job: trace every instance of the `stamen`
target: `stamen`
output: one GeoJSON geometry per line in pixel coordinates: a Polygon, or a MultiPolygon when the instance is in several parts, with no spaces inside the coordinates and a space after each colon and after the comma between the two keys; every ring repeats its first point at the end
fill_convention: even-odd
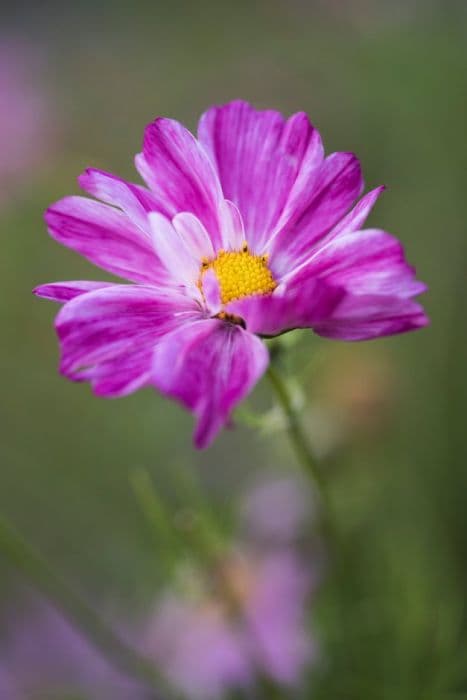
{"type": "Polygon", "coordinates": [[[267,265],[269,255],[255,255],[249,252],[248,245],[245,241],[240,251],[231,251],[219,250],[216,258],[212,260],[202,259],[199,285],[202,289],[202,276],[209,269],[213,270],[219,281],[222,305],[247,296],[256,295],[264,295],[272,293],[277,285],[267,265]]]}

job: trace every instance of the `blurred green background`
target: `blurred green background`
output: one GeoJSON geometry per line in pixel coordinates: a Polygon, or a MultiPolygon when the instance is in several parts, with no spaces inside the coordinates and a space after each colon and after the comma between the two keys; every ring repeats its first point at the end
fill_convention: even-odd
{"type": "MultiPolygon", "coordinates": [[[[100,271],[48,238],[41,214],[52,201],[78,191],[76,176],[88,165],[102,168],[135,180],[132,157],[139,150],[144,126],[157,115],[171,116],[195,129],[198,116],[208,105],[240,97],[287,114],[304,109],[321,132],[328,152],[352,149],[361,159],[368,189],[382,183],[389,185],[369,222],[399,235],[429,292],[423,299],[432,325],[420,332],[366,344],[340,345],[304,333],[293,350],[295,371],[308,405],[302,416],[326,467],[344,540],[343,567],[316,598],[316,624],[323,640],[325,662],[314,678],[313,698],[369,699],[467,698],[467,504],[466,393],[467,153],[467,15],[465,2],[402,2],[274,0],[254,2],[110,2],[20,3],[2,15],[1,36],[31,45],[39,58],[34,67],[34,85],[43,89],[50,112],[50,147],[39,166],[23,175],[0,209],[2,288],[0,297],[2,392],[0,420],[0,509],[88,598],[118,601],[116,605],[141,606],[155,593],[159,553],[130,486],[129,475],[136,468],[148,469],[161,495],[175,508],[179,494],[174,472],[195,470],[219,514],[228,511],[252,474],[265,469],[293,470],[293,457],[283,432],[257,433],[241,425],[223,434],[209,451],[195,454],[191,442],[192,417],[149,389],[115,402],[94,398],[88,386],[71,384],[56,373],[58,350],[51,323],[57,307],[32,297],[30,289],[39,283],[64,279],[102,278],[100,271]]],[[[270,403],[269,387],[262,383],[252,401],[266,406],[270,403]]],[[[0,560],[0,577],[5,597],[12,580],[0,560]]]]}

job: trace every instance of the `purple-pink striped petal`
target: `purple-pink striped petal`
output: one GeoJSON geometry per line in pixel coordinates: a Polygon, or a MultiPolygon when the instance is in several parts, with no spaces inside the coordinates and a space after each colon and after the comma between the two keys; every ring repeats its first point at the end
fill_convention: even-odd
{"type": "Polygon", "coordinates": [[[75,298],[64,305],[57,316],[55,324],[61,347],[60,371],[66,376],[76,381],[90,381],[97,393],[109,396],[120,395],[136,388],[146,381],[151,364],[152,350],[160,338],[180,325],[196,318],[199,312],[196,304],[180,294],[167,293],[154,287],[147,287],[132,285],[115,285],[84,294],[75,298]]]}
{"type": "Polygon", "coordinates": [[[406,263],[403,248],[399,241],[386,232],[374,228],[337,235],[321,248],[287,281],[287,285],[300,289],[307,285],[308,280],[318,280],[329,288],[341,291],[341,298],[327,318],[312,322],[313,329],[319,334],[344,340],[359,340],[408,331],[426,325],[428,321],[420,305],[410,299],[426,290],[426,286],[416,279],[414,269],[406,263]]]}
{"type": "Polygon", "coordinates": [[[331,286],[320,280],[309,277],[296,283],[279,287],[270,296],[260,295],[252,296],[231,302],[226,307],[227,311],[241,317],[244,321],[249,332],[265,336],[274,336],[295,328],[311,327],[316,323],[329,318],[344,294],[340,288],[331,286]]]}
{"type": "Polygon", "coordinates": [[[155,253],[151,238],[130,221],[126,215],[112,207],[83,197],[71,196],[58,201],[47,210],[45,217],[51,236],[64,245],[76,251],[101,268],[116,275],[135,282],[161,284],[167,280],[167,275],[155,253]]]}
{"type": "Polygon", "coordinates": [[[136,157],[136,165],[141,175],[151,189],[158,202],[163,206],[162,212],[171,218],[181,212],[190,212],[199,218],[212,238],[214,245],[220,245],[221,239],[218,211],[219,202],[222,197],[221,188],[214,167],[201,145],[187,129],[174,120],[158,118],[145,129],[143,152],[136,157]]]}
{"type": "Polygon", "coordinates": [[[295,279],[305,279],[309,276],[326,280],[328,284],[344,288],[348,293],[373,295],[374,294],[404,298],[409,298],[426,291],[426,285],[416,280],[414,270],[405,260],[403,247],[397,239],[382,230],[374,229],[367,229],[337,236],[317,251],[305,266],[295,275],[295,279]]]}
{"type": "Polygon", "coordinates": [[[207,308],[209,311],[210,315],[215,316],[222,310],[221,293],[219,281],[213,269],[209,269],[203,274],[202,281],[202,291],[207,308]]]}
{"type": "Polygon", "coordinates": [[[358,341],[365,340],[402,333],[421,328],[428,325],[429,321],[421,305],[409,299],[398,298],[380,295],[347,295],[329,319],[314,326],[314,331],[319,335],[339,340],[350,341],[358,341]]]}
{"type": "Polygon", "coordinates": [[[218,320],[211,319],[194,322],[178,329],[163,338],[154,351],[152,380],[162,393],[177,399],[187,408],[196,413],[197,423],[194,439],[197,447],[203,448],[209,445],[222,427],[226,424],[233,409],[251,390],[264,372],[268,363],[268,353],[266,347],[258,337],[246,332],[240,327],[218,320]]]}
{"type": "Polygon", "coordinates": [[[149,220],[154,247],[169,276],[176,285],[186,288],[197,296],[199,295],[196,284],[200,274],[201,260],[197,258],[192,246],[186,240],[185,233],[182,227],[175,228],[171,221],[159,213],[154,212],[149,214],[149,220]]]}
{"type": "Polygon", "coordinates": [[[351,233],[361,229],[365,222],[371,210],[379,196],[385,191],[386,187],[384,185],[376,188],[364,195],[360,200],[347,215],[343,217],[339,223],[335,226],[321,243],[324,244],[328,242],[332,239],[344,233],[351,233]]]}
{"type": "Polygon", "coordinates": [[[334,153],[327,157],[321,167],[313,192],[308,196],[306,208],[301,211],[297,209],[298,216],[292,217],[286,226],[275,234],[268,248],[271,258],[271,266],[274,274],[278,280],[304,262],[311,253],[313,246],[334,227],[345,214],[362,191],[363,185],[360,165],[353,153],[334,153]]]}
{"type": "Polygon", "coordinates": [[[60,303],[64,303],[84,293],[107,287],[112,285],[111,283],[95,281],[68,281],[64,282],[59,282],[40,285],[32,291],[37,296],[60,303]]]}
{"type": "Polygon", "coordinates": [[[261,254],[283,211],[285,221],[303,192],[311,186],[322,159],[322,147],[318,132],[312,126],[304,113],[295,114],[286,121],[278,111],[258,111],[246,102],[238,100],[225,105],[211,108],[201,118],[198,130],[199,141],[205,146],[217,168],[225,197],[236,204],[242,215],[249,245],[256,252],[261,254]]]}
{"type": "Polygon", "coordinates": [[[127,214],[133,223],[145,231],[148,231],[147,213],[151,211],[159,211],[161,208],[154,195],[144,187],[126,181],[110,173],[89,167],[79,176],[78,181],[83,190],[100,200],[117,207],[127,214]]]}
{"type": "Polygon", "coordinates": [[[188,212],[182,212],[173,218],[172,223],[184,245],[189,251],[191,255],[197,262],[199,271],[203,257],[211,258],[214,257],[214,249],[208,233],[199,219],[194,215],[188,212]]]}
{"type": "Polygon", "coordinates": [[[239,250],[246,240],[246,236],[242,217],[238,208],[234,203],[229,200],[221,200],[219,213],[221,222],[222,238],[222,247],[227,250],[239,250]]]}

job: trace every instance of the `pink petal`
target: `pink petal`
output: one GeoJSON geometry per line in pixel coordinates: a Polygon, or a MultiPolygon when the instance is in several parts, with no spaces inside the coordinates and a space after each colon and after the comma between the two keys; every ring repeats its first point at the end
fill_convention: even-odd
{"type": "Polygon", "coordinates": [[[233,409],[251,390],[264,372],[268,363],[268,351],[259,338],[245,331],[239,326],[213,319],[194,322],[179,329],[164,338],[157,346],[154,353],[152,380],[161,392],[177,399],[186,407],[195,413],[197,422],[194,440],[198,448],[207,447],[222,427],[226,424],[233,409]]]}
{"type": "Polygon", "coordinates": [[[84,293],[111,286],[111,283],[94,281],[71,281],[67,282],[59,282],[40,285],[32,291],[35,295],[43,298],[61,303],[66,302],[84,293]]]}
{"type": "Polygon", "coordinates": [[[284,211],[284,222],[290,216],[290,208],[294,209],[296,200],[301,198],[302,192],[310,187],[322,158],[322,148],[319,135],[309,122],[306,114],[298,113],[285,120],[280,113],[273,111],[257,111],[244,101],[235,101],[225,105],[211,108],[201,118],[198,131],[200,142],[205,146],[217,168],[225,197],[237,204],[244,221],[248,242],[257,254],[264,252],[267,241],[284,211]]]}
{"type": "Polygon", "coordinates": [[[316,242],[330,231],[346,213],[361,191],[363,186],[360,165],[356,157],[350,153],[335,153],[326,158],[322,165],[312,192],[308,195],[305,210],[297,210],[299,215],[291,218],[287,225],[275,235],[269,248],[271,259],[271,267],[276,278],[280,279],[304,262],[309,257],[316,242]]]}
{"type": "Polygon", "coordinates": [[[149,219],[154,246],[158,256],[173,281],[180,286],[185,286],[195,291],[195,295],[198,296],[196,285],[200,275],[201,265],[201,259],[194,256],[193,245],[188,244],[183,230],[180,226],[176,229],[171,221],[161,214],[153,212],[149,214],[149,219]]]}
{"type": "Polygon", "coordinates": [[[222,200],[220,204],[220,215],[222,234],[223,248],[227,250],[240,250],[246,239],[243,221],[240,212],[234,203],[229,200],[222,200]]]}
{"type": "Polygon", "coordinates": [[[51,236],[64,245],[78,252],[92,262],[105,270],[132,281],[141,282],[163,283],[167,281],[167,275],[156,256],[150,237],[137,228],[124,214],[107,205],[81,197],[69,196],[59,201],[47,210],[45,217],[51,236]]]}
{"type": "Polygon", "coordinates": [[[246,328],[249,332],[265,336],[274,336],[295,328],[313,327],[314,324],[328,318],[342,298],[343,293],[339,288],[330,286],[320,280],[309,277],[296,284],[284,285],[279,287],[270,295],[257,295],[248,297],[229,303],[226,307],[226,311],[242,318],[245,322],[246,328]]]}
{"type": "Polygon", "coordinates": [[[406,263],[402,245],[397,239],[382,230],[374,229],[367,229],[362,231],[340,234],[316,252],[306,265],[301,275],[312,275],[321,279],[325,279],[327,283],[344,288],[348,293],[373,295],[373,294],[407,298],[417,295],[426,290],[426,285],[416,280],[413,268],[406,263]]]}
{"type": "Polygon", "coordinates": [[[361,229],[376,201],[382,193],[386,189],[384,185],[376,188],[365,195],[360,200],[355,206],[330,232],[326,238],[322,243],[329,242],[329,240],[338,236],[344,233],[350,233],[361,229]]]}
{"type": "Polygon", "coordinates": [[[212,269],[208,269],[204,274],[202,278],[202,289],[207,308],[212,316],[218,314],[222,309],[220,284],[216,275],[212,269]]]}
{"type": "Polygon", "coordinates": [[[402,245],[393,237],[384,231],[369,229],[338,235],[321,248],[292,276],[287,281],[286,288],[304,289],[312,280],[316,280],[330,290],[340,291],[341,297],[330,311],[327,319],[324,315],[319,319],[312,319],[311,327],[319,334],[344,340],[359,340],[408,331],[426,325],[428,321],[421,307],[409,299],[425,291],[426,286],[415,278],[414,270],[406,263],[402,245]]]}
{"type": "Polygon", "coordinates": [[[151,347],[140,350],[131,349],[109,360],[103,361],[91,368],[77,372],[73,378],[77,381],[89,381],[96,396],[111,398],[122,397],[134,392],[141,388],[150,384],[153,348],[151,344],[151,347]]]}
{"type": "Polygon", "coordinates": [[[310,248],[308,255],[298,268],[294,266],[286,273],[282,277],[282,281],[286,281],[297,274],[298,269],[306,265],[320,250],[334,239],[348,233],[352,233],[361,229],[367,218],[374,204],[382,192],[386,189],[385,186],[381,186],[371,191],[364,196],[347,215],[343,217],[335,227],[323,238],[315,245],[310,248]]]}
{"type": "Polygon", "coordinates": [[[137,155],[136,166],[159,202],[163,203],[165,208],[163,212],[170,218],[181,212],[191,212],[199,218],[212,238],[214,244],[220,245],[221,240],[218,216],[218,204],[223,195],[212,163],[202,147],[188,130],[174,120],[158,118],[146,128],[142,154],[137,155]]]}
{"type": "Polygon", "coordinates": [[[190,213],[186,212],[182,212],[173,218],[172,223],[175,229],[193,258],[197,261],[199,271],[202,259],[206,257],[210,258],[215,256],[212,242],[207,231],[197,217],[190,213]]]}
{"type": "Polygon", "coordinates": [[[180,325],[197,316],[198,312],[196,304],[185,297],[174,293],[169,294],[157,288],[132,285],[113,285],[106,288],[90,292],[74,298],[63,306],[56,319],[56,328],[61,347],[60,371],[66,376],[76,381],[90,381],[97,393],[109,396],[125,394],[145,383],[148,376],[153,347],[162,336],[180,325]]]}
{"type": "Polygon", "coordinates": [[[339,340],[352,341],[359,341],[402,333],[421,328],[427,325],[429,321],[421,305],[410,300],[385,296],[353,295],[347,295],[327,322],[315,324],[314,331],[319,335],[339,340]]]}
{"type": "Polygon", "coordinates": [[[153,194],[145,188],[126,181],[110,173],[91,168],[89,168],[79,176],[78,181],[83,190],[100,200],[119,208],[128,215],[132,222],[144,230],[148,231],[147,213],[151,211],[160,211],[160,206],[153,194]]]}

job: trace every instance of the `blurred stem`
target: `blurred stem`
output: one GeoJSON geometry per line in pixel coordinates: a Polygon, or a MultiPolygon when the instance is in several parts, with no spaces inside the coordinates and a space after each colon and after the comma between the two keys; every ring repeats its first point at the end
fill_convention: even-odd
{"type": "Polygon", "coordinates": [[[217,560],[225,550],[225,535],[217,518],[205,496],[196,470],[181,465],[172,473],[172,481],[195,517],[193,537],[198,541],[200,550],[205,552],[209,557],[217,560]]]}
{"type": "Polygon", "coordinates": [[[159,545],[162,544],[159,548],[159,561],[162,560],[166,574],[169,578],[172,574],[180,552],[181,546],[179,539],[171,526],[170,517],[162,500],[157,493],[154,487],[149,473],[145,470],[140,468],[133,471],[130,475],[130,481],[137,499],[140,507],[159,545]]]}
{"type": "Polygon", "coordinates": [[[293,401],[286,382],[276,367],[271,364],[268,369],[267,373],[279,403],[285,416],[287,424],[287,428],[292,446],[299,461],[311,479],[320,496],[324,498],[324,483],[321,473],[316,464],[310,444],[299,419],[298,413],[293,405],[293,401]]]}
{"type": "Polygon", "coordinates": [[[79,628],[92,644],[102,652],[113,666],[121,672],[132,677],[152,689],[152,698],[156,700],[171,697],[165,686],[163,694],[160,689],[164,683],[151,663],[120,639],[82,598],[71,589],[63,578],[51,568],[41,555],[34,550],[9,523],[6,519],[0,516],[0,551],[8,561],[13,566],[55,604],[59,607],[68,619],[79,628]]]}
{"type": "Polygon", "coordinates": [[[183,508],[188,521],[185,526],[176,523],[174,517],[170,515],[163,501],[159,496],[148,472],[143,469],[137,469],[129,476],[138,502],[154,534],[163,545],[159,550],[163,552],[166,572],[170,579],[180,559],[180,555],[195,551],[200,559],[206,564],[217,563],[225,550],[225,543],[217,523],[204,499],[200,488],[194,477],[183,476],[180,469],[176,469],[172,477],[178,491],[186,496],[187,506],[183,505],[179,515],[183,515],[183,508]]]}
{"type": "Polygon", "coordinates": [[[290,441],[299,462],[310,479],[322,505],[322,520],[325,528],[336,542],[336,534],[334,526],[330,518],[331,510],[324,479],[314,457],[312,448],[302,425],[286,381],[275,364],[271,363],[267,372],[271,384],[286,419],[286,423],[290,441]]]}

